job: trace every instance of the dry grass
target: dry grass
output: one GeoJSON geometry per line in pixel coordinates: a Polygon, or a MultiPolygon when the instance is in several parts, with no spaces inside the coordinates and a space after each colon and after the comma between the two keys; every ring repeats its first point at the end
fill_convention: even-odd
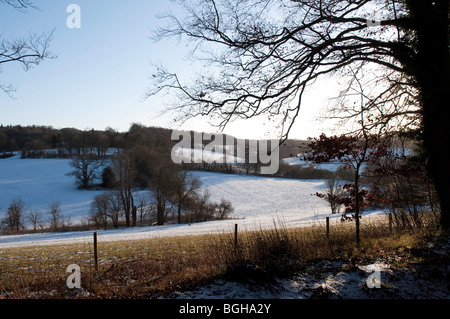
{"type": "Polygon", "coordinates": [[[141,240],[131,240],[112,242],[98,242],[98,259],[99,269],[95,272],[93,247],[92,243],[77,244],[56,246],[44,246],[2,249],[0,253],[0,297],[7,298],[71,298],[74,292],[66,288],[66,280],[69,275],[66,271],[67,265],[76,264],[81,268],[82,289],[90,294],[82,294],[76,297],[103,298],[113,298],[154,297],[163,294],[172,289],[181,288],[193,280],[201,280],[202,274],[210,274],[208,266],[199,262],[202,258],[210,236],[177,237],[141,240]]]}
{"type": "Polygon", "coordinates": [[[370,224],[362,222],[361,239],[360,245],[356,245],[353,224],[332,225],[328,239],[323,227],[314,227],[291,229],[279,222],[274,229],[254,231],[240,231],[236,247],[233,234],[225,233],[221,234],[107,242],[98,242],[99,270],[95,271],[92,243],[55,246],[44,246],[4,249],[0,250],[0,298],[153,298],[170,295],[173,291],[182,291],[221,277],[237,280],[267,281],[277,276],[288,276],[303,269],[308,263],[321,259],[374,259],[386,255],[394,255],[422,245],[427,238],[436,234],[436,229],[426,228],[391,232],[385,223],[378,224],[372,221],[370,224]],[[67,276],[66,269],[69,264],[78,264],[81,269],[81,289],[69,289],[66,285],[67,276]]]}

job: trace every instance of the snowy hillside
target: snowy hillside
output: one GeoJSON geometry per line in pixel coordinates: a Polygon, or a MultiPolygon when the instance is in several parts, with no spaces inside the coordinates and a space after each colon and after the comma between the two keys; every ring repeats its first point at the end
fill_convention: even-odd
{"type": "Polygon", "coordinates": [[[71,223],[77,223],[87,215],[91,201],[100,191],[87,190],[83,191],[76,188],[73,177],[64,175],[72,170],[69,159],[21,159],[19,155],[9,158],[0,160],[0,219],[8,208],[12,200],[20,197],[25,204],[27,209],[36,209],[41,211],[45,215],[50,203],[54,201],[60,201],[62,212],[65,218],[70,217],[71,223]]]}
{"type": "MultiPolygon", "coordinates": [[[[223,198],[230,201],[235,209],[231,220],[205,222],[188,225],[173,225],[138,227],[126,229],[99,231],[99,240],[115,240],[143,238],[172,235],[201,234],[199,233],[230,231],[235,223],[239,224],[240,229],[248,229],[273,226],[275,222],[283,221],[288,226],[323,224],[330,210],[326,203],[312,194],[324,189],[324,182],[319,180],[311,181],[241,175],[224,174],[205,172],[196,172],[203,183],[203,189],[208,189],[211,194],[211,201],[218,202],[223,198]]],[[[11,201],[19,196],[25,203],[27,209],[40,209],[45,215],[48,205],[53,201],[60,201],[64,218],[70,217],[71,224],[76,224],[88,215],[90,204],[94,196],[102,192],[94,190],[77,190],[72,177],[64,175],[70,170],[70,160],[58,159],[21,159],[16,156],[11,158],[0,160],[0,219],[7,209],[11,201]]],[[[92,231],[86,232],[74,232],[4,236],[0,236],[0,247],[83,241],[91,240],[92,231]]],[[[339,216],[332,216],[332,222],[337,222],[339,216]]]]}

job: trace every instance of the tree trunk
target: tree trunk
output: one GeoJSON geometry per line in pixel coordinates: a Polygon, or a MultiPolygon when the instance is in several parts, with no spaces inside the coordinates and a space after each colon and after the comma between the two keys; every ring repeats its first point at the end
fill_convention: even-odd
{"type": "Polygon", "coordinates": [[[450,148],[449,123],[445,123],[450,119],[449,109],[444,111],[438,111],[442,109],[441,105],[446,105],[449,107],[450,95],[445,97],[432,99],[429,101],[424,102],[424,145],[427,157],[427,166],[428,172],[432,180],[439,199],[441,214],[441,226],[445,229],[450,229],[450,171],[449,162],[450,156],[449,152],[450,148]]]}
{"type": "Polygon", "coordinates": [[[130,215],[129,204],[129,200],[125,193],[125,191],[121,186],[120,192],[123,208],[125,216],[126,224],[127,227],[130,227],[130,215]]]}
{"type": "Polygon", "coordinates": [[[132,225],[135,226],[137,225],[137,208],[134,204],[133,202],[132,207],[132,225]]]}
{"type": "Polygon", "coordinates": [[[356,242],[358,246],[360,243],[360,214],[359,195],[359,166],[355,175],[355,190],[356,194],[355,201],[355,219],[356,237],[356,242]]]}
{"type": "Polygon", "coordinates": [[[157,207],[157,225],[164,225],[165,219],[165,215],[166,201],[165,197],[160,189],[157,189],[156,191],[157,207]]]}
{"type": "Polygon", "coordinates": [[[423,123],[423,141],[427,159],[427,168],[439,198],[441,213],[441,225],[443,229],[450,230],[450,166],[448,165],[450,157],[450,69],[449,42],[449,20],[448,16],[449,8],[449,0],[436,1],[409,1],[412,13],[416,22],[418,43],[418,61],[416,61],[416,75],[417,83],[421,93],[423,123]]]}

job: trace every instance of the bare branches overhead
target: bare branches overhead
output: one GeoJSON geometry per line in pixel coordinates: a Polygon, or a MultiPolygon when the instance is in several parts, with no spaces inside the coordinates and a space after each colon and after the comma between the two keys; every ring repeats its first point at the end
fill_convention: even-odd
{"type": "MultiPolygon", "coordinates": [[[[26,37],[22,37],[14,39],[4,39],[0,38],[0,74],[2,65],[8,63],[18,63],[23,66],[24,70],[28,70],[32,66],[37,65],[44,59],[48,59],[55,58],[55,55],[48,49],[53,36],[54,29],[47,33],[43,33],[39,34],[35,33],[31,33],[26,37]]],[[[30,0],[0,0],[0,2],[10,6],[19,11],[23,12],[28,8],[32,8],[37,9],[30,0]]],[[[6,84],[0,83],[0,89],[11,96],[16,91],[12,84],[6,84]]]]}
{"type": "Polygon", "coordinates": [[[37,65],[45,58],[53,58],[54,56],[49,50],[49,45],[52,39],[54,30],[48,33],[39,34],[31,34],[26,38],[24,37],[12,40],[2,40],[0,43],[0,65],[9,62],[17,62],[22,64],[25,70],[27,70],[33,65],[37,65]]]}
{"type": "Polygon", "coordinates": [[[169,23],[156,32],[156,39],[168,37],[184,37],[194,42],[193,56],[202,61],[204,67],[192,82],[159,66],[153,76],[155,80],[146,95],[151,96],[165,90],[179,93],[178,103],[169,109],[178,111],[176,120],[181,121],[197,116],[210,116],[222,130],[233,119],[264,115],[277,120],[282,131],[282,136],[286,137],[299,112],[306,87],[324,75],[340,72],[350,66],[364,62],[400,74],[408,74],[408,66],[415,57],[414,47],[406,39],[413,25],[406,13],[406,9],[400,1],[371,1],[367,0],[339,1],[279,1],[195,0],[182,2],[186,14],[182,19],[170,14],[163,16],[169,23]],[[376,27],[367,22],[377,18],[376,27]]]}
{"type": "Polygon", "coordinates": [[[0,0],[0,3],[3,3],[8,5],[19,11],[25,12],[24,11],[28,8],[32,8],[37,9],[37,8],[33,3],[32,1],[26,0],[0,0]]]}

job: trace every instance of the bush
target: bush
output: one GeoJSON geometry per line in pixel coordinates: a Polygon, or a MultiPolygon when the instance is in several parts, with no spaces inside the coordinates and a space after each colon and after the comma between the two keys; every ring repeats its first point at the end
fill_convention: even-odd
{"type": "Polygon", "coordinates": [[[110,189],[110,188],[114,188],[117,184],[116,177],[112,168],[110,167],[112,166],[108,166],[104,168],[102,172],[102,187],[110,189]]]}
{"type": "Polygon", "coordinates": [[[210,202],[210,194],[207,189],[203,194],[198,194],[194,196],[187,198],[185,205],[185,217],[188,223],[195,222],[201,222],[210,220],[214,220],[215,205],[210,202]]]}
{"type": "Polygon", "coordinates": [[[396,230],[415,229],[428,227],[431,228],[437,228],[440,224],[440,213],[433,211],[429,211],[422,209],[416,209],[415,211],[411,211],[403,209],[392,209],[389,213],[391,217],[390,220],[392,228],[393,226],[396,230]]]}
{"type": "Polygon", "coordinates": [[[197,195],[186,198],[184,205],[184,221],[190,223],[201,222],[219,219],[227,219],[234,210],[234,209],[230,201],[225,199],[221,199],[220,203],[214,203],[210,201],[210,194],[207,189],[203,194],[195,194],[197,195]]]}
{"type": "Polygon", "coordinates": [[[436,219],[440,212],[437,194],[432,184],[427,175],[426,168],[422,159],[414,155],[408,156],[402,156],[395,154],[391,154],[372,164],[368,169],[372,175],[366,179],[371,188],[375,200],[379,207],[387,209],[391,214],[395,226],[402,229],[409,228],[420,228],[425,226],[425,224],[430,222],[429,218],[424,216],[435,216],[431,219],[436,219]],[[431,211],[431,215],[426,213],[431,211]]]}

